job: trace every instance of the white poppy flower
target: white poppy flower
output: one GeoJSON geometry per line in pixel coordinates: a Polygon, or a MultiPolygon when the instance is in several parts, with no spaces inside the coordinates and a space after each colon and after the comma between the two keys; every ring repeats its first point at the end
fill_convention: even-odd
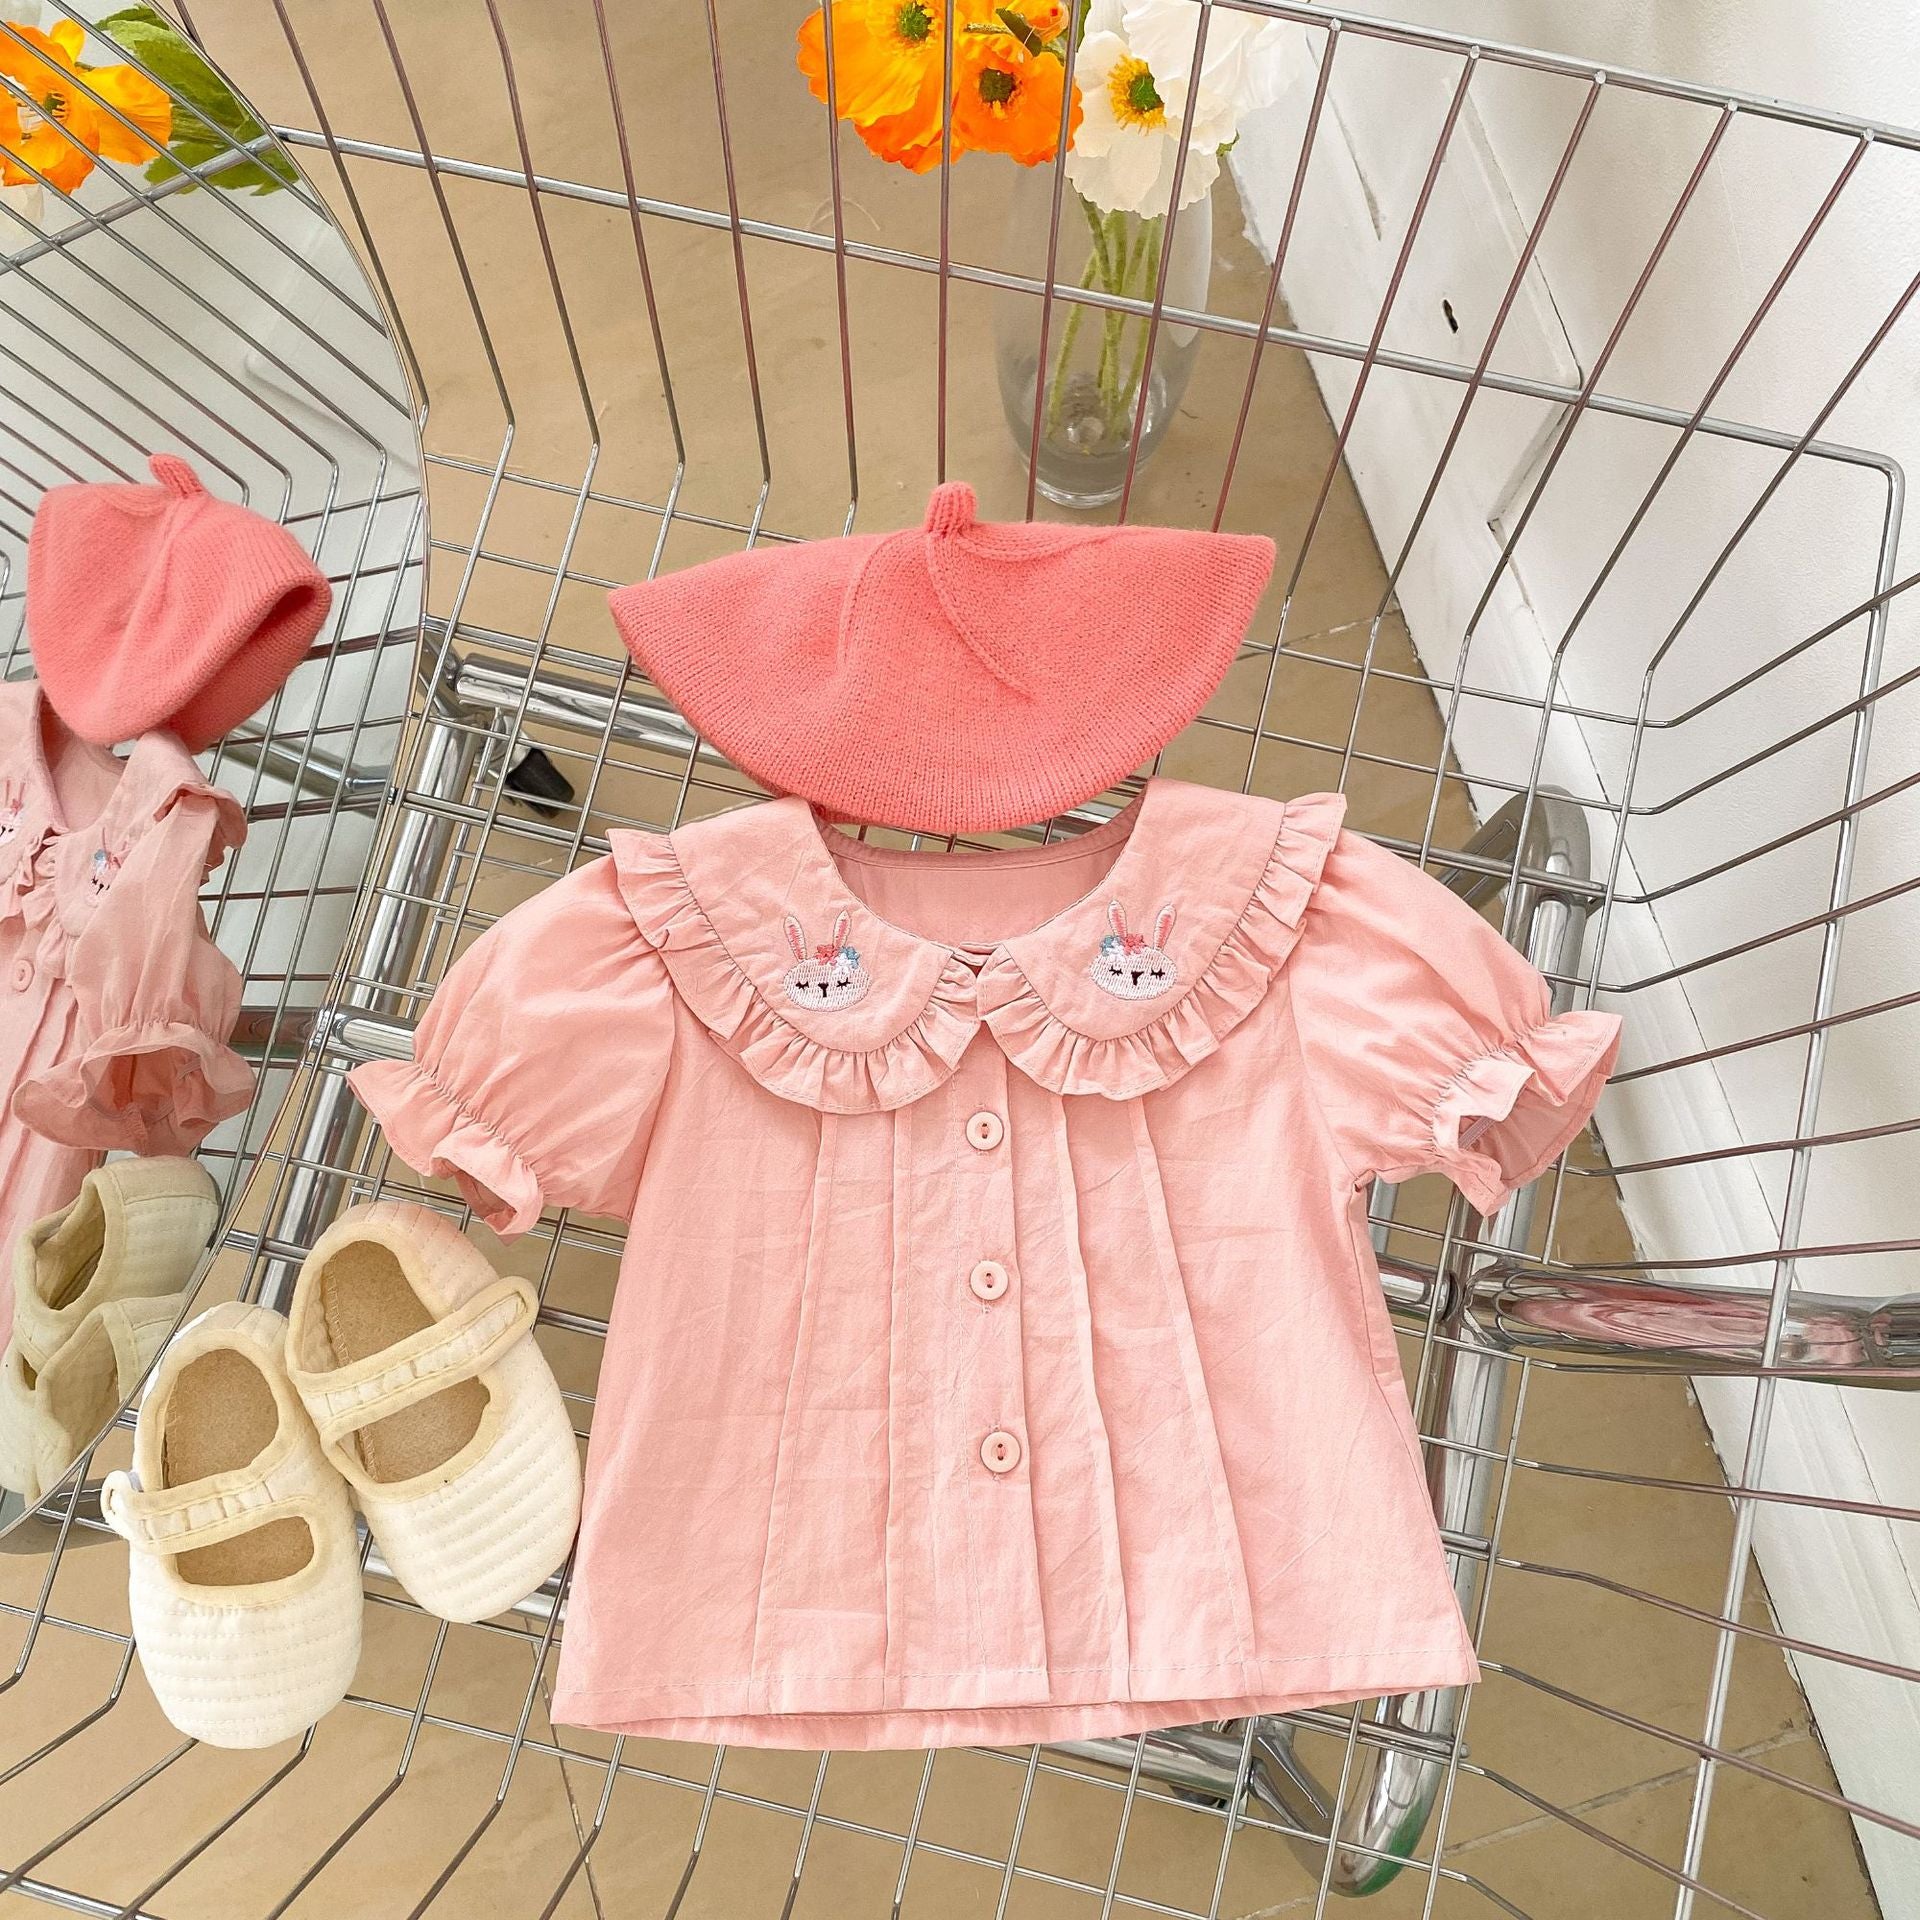
{"type": "MultiPolygon", "coordinates": [[[[1297,73],[1299,37],[1282,23],[1215,5],[1208,22],[1200,84],[1200,94],[1230,114],[1235,127],[1246,114],[1277,101],[1297,73]]],[[[1201,11],[1195,0],[1122,0],[1122,31],[1133,51],[1158,75],[1190,86],[1201,11]]]]}
{"type": "Polygon", "coordinates": [[[1168,210],[1182,141],[1187,149],[1179,204],[1189,206],[1209,192],[1219,173],[1219,150],[1236,136],[1241,116],[1278,98],[1292,78],[1292,47],[1279,24],[1215,6],[1211,14],[1198,87],[1192,83],[1193,55],[1202,12],[1196,0],[1093,0],[1073,67],[1084,114],[1067,162],[1068,177],[1083,196],[1103,209],[1155,216],[1168,210]]]}
{"type": "Polygon", "coordinates": [[[1075,57],[1074,78],[1081,94],[1082,116],[1067,162],[1068,177],[1082,195],[1105,210],[1156,214],[1166,210],[1185,94],[1170,102],[1164,97],[1148,64],[1133,54],[1124,38],[1111,31],[1089,31],[1084,35],[1075,57]]]}

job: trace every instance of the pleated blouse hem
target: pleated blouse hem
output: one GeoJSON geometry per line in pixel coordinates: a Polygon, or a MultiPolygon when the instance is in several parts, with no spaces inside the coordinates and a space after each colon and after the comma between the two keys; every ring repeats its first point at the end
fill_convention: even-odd
{"type": "MultiPolygon", "coordinates": [[[[1120,1736],[1158,1728],[1302,1710],[1382,1695],[1473,1684],[1480,1671],[1463,1628],[1430,1648],[1270,1661],[1174,1674],[1121,1676],[1087,1675],[1093,1697],[1018,1704],[754,1711],[747,1703],[763,1686],[745,1681],[682,1686],[558,1689],[551,1716],[557,1724],[640,1737],[806,1750],[916,1750],[961,1745],[1007,1746],[1120,1736]]],[[[816,1700],[878,1695],[878,1680],[854,1679],[807,1687],[816,1700]]],[[[1050,1689],[1055,1695],[1073,1691],[1071,1677],[1055,1674],[1050,1689]]]]}

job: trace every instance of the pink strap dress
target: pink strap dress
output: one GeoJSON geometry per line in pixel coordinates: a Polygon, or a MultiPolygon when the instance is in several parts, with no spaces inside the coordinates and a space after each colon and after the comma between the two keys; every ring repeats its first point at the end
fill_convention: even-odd
{"type": "Polygon", "coordinates": [[[0,1143],[0,1342],[12,1325],[11,1245],[21,1227],[71,1201],[85,1175],[110,1149],[160,1155],[190,1152],[214,1124],[245,1107],[253,1086],[251,1069],[225,1045],[240,1007],[241,978],[207,935],[197,895],[205,877],[245,835],[245,817],[233,797],[208,784],[180,742],[168,732],[145,735],[122,758],[81,742],[61,724],[33,681],[0,685],[0,1085],[5,1094],[0,1143]]]}
{"type": "Polygon", "coordinates": [[[352,1080],[405,1161],[458,1187],[503,1235],[563,1206],[630,1223],[601,1372],[554,1718],[656,1737],[836,1748],[1067,1740],[1468,1682],[1478,1673],[1437,1534],[1365,1220],[1369,1181],[1443,1174],[1484,1213],[1551,1164],[1586,1121],[1615,1055],[1618,1021],[1596,1010],[1553,1015],[1545,981],[1468,906],[1407,863],[1342,829],[1337,796],[1278,802],[1157,780],[1114,822],[1062,844],[952,855],[880,848],[831,829],[797,798],[752,806],[660,836],[634,834],[497,923],[454,967],[417,1029],[414,1062],[363,1066],[352,1080]]]}

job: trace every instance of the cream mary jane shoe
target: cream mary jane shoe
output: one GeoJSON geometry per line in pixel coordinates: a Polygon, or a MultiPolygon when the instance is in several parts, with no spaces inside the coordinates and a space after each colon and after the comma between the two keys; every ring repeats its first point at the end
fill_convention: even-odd
{"type": "Polygon", "coordinates": [[[181,1732],[221,1748],[260,1748],[300,1734],[339,1702],[350,1685],[360,1652],[362,1593],[355,1529],[346,1488],[322,1455],[316,1434],[285,1372],[286,1320],[269,1309],[229,1301],[193,1319],[167,1347],[142,1401],[134,1433],[134,1473],[109,1473],[101,1486],[102,1515],[130,1544],[129,1599],[134,1634],[147,1679],[167,1719],[181,1732]]]}
{"type": "Polygon", "coordinates": [[[217,1225],[220,1204],[213,1180],[190,1159],[160,1157],[117,1161],[88,1174],[71,1204],[20,1231],[13,1248],[14,1319],[11,1338],[0,1361],[0,1483],[37,1504],[101,1432],[145,1373],[178,1318],[181,1298],[217,1225]]]}
{"type": "Polygon", "coordinates": [[[502,1276],[450,1222],[411,1204],[383,1201],[346,1211],[316,1243],[296,1282],[290,1316],[289,1371],[332,1462],[348,1481],[389,1569],[419,1605],[451,1621],[476,1621],[504,1611],[535,1591],[566,1557],[578,1523],[582,1487],[578,1447],[557,1383],[531,1334],[539,1302],[530,1282],[502,1276]]]}

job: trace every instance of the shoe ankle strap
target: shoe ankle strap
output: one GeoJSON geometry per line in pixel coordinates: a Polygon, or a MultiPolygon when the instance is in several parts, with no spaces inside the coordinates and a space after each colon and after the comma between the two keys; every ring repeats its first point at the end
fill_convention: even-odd
{"type": "Polygon", "coordinates": [[[336,1446],[343,1437],[491,1368],[533,1325],[538,1316],[538,1295],[532,1284],[520,1277],[500,1276],[430,1326],[359,1361],[326,1372],[289,1367],[290,1376],[325,1445],[336,1446]]]}
{"type": "Polygon", "coordinates": [[[108,1525],[137,1551],[168,1556],[227,1541],[281,1518],[306,1518],[311,1526],[315,1516],[306,1500],[276,1493],[265,1477],[214,1492],[204,1482],[151,1492],[142,1490],[132,1474],[117,1470],[106,1475],[100,1485],[101,1512],[108,1525]]]}

